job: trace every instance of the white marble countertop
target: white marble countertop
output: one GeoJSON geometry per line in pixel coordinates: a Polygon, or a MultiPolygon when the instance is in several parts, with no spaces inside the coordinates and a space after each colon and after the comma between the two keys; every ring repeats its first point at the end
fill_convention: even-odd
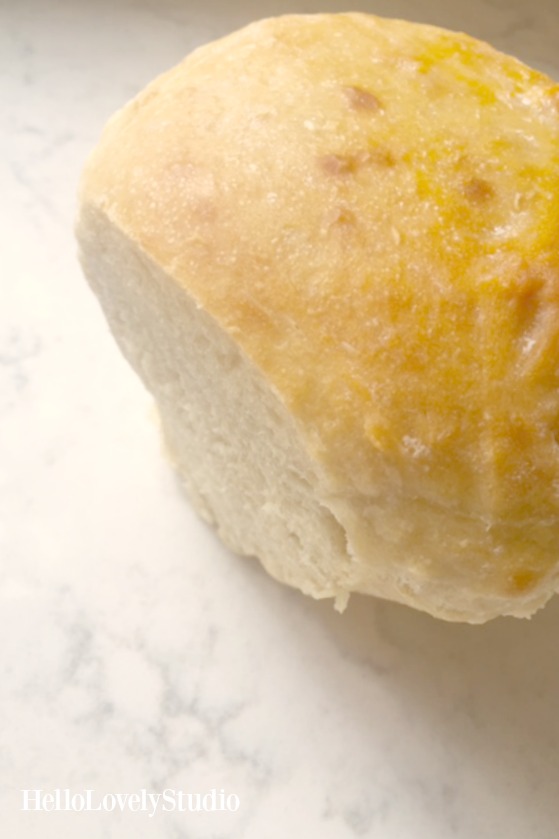
{"type": "Polygon", "coordinates": [[[26,0],[0,3],[1,166],[0,387],[0,818],[2,835],[14,839],[125,839],[283,839],[287,837],[413,839],[557,839],[559,819],[559,598],[530,622],[499,620],[484,627],[448,625],[402,607],[355,596],[343,616],[271,581],[254,562],[231,556],[186,505],[161,450],[150,401],[120,356],[77,265],[72,231],[76,185],[81,165],[107,117],[154,75],[178,61],[190,48],[260,16],[288,11],[362,9],[465,29],[548,71],[559,74],[559,7],[555,0],[374,0],[370,2],[251,0],[237,4],[207,0],[26,0]],[[238,812],[108,812],[22,811],[22,789],[93,791],[95,795],[171,790],[205,793],[214,788],[239,797],[238,812]]]}

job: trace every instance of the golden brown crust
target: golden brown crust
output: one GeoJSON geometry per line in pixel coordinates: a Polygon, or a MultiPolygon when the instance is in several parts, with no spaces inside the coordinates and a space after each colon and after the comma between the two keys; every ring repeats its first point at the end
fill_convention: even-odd
{"type": "Polygon", "coordinates": [[[553,573],[559,559],[559,87],[553,81],[466,35],[359,14],[284,17],[262,21],[199,50],[156,81],[111,121],[90,161],[83,182],[83,202],[99,207],[227,329],[264,373],[303,428],[313,455],[326,468],[333,494],[390,499],[391,508],[422,507],[428,532],[429,508],[475,522],[476,535],[464,555],[459,545],[429,573],[452,577],[444,562],[484,576],[486,589],[511,598],[537,586],[553,573]]]}

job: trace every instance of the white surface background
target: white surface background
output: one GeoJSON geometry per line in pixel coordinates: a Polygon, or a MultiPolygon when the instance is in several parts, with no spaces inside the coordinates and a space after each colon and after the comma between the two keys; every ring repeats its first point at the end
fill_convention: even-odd
{"type": "Polygon", "coordinates": [[[345,2],[188,2],[184,0],[22,0],[0,0],[0,207],[0,824],[3,837],[22,838],[283,839],[287,837],[414,839],[556,839],[559,829],[559,598],[529,623],[502,619],[484,627],[447,625],[401,607],[355,596],[344,617],[269,580],[256,563],[231,556],[186,505],[162,453],[150,401],[119,354],[77,265],[72,230],[77,179],[84,159],[109,115],[148,81],[195,46],[255,18],[279,12],[360,9],[466,29],[540,67],[559,74],[559,7],[554,0],[442,0],[345,2]],[[240,795],[238,815],[161,814],[150,820],[143,814],[23,813],[20,788],[66,788],[104,792],[173,788],[203,792],[215,786],[240,795]]]}

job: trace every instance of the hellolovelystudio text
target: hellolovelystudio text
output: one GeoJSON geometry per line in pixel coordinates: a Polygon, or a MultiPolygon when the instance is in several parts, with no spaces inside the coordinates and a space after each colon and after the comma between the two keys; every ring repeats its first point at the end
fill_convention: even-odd
{"type": "Polygon", "coordinates": [[[151,792],[144,788],[134,793],[124,792],[99,794],[93,789],[74,792],[68,788],[59,788],[49,791],[38,789],[22,789],[22,811],[53,812],[133,812],[144,813],[150,818],[161,812],[185,812],[192,813],[237,812],[240,807],[240,800],[238,795],[214,788],[204,793],[170,789],[166,789],[161,792],[151,792]]]}

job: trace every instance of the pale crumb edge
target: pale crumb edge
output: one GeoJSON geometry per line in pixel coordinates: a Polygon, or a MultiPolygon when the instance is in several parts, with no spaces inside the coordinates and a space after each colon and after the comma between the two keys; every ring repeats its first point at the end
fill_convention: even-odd
{"type": "Polygon", "coordinates": [[[337,592],[334,598],[334,608],[340,615],[344,613],[346,609],[349,602],[351,593],[345,590],[337,592]]]}

